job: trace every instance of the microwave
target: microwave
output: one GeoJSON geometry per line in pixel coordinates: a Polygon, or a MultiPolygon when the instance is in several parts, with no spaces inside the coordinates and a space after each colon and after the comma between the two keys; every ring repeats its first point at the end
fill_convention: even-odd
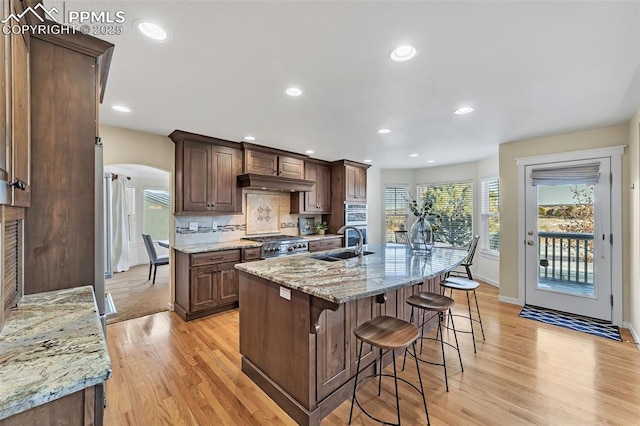
{"type": "MultiPolygon", "coordinates": [[[[354,247],[357,245],[359,238],[358,234],[355,230],[347,228],[344,234],[344,247],[354,247]]],[[[363,236],[363,244],[367,244],[367,226],[354,226],[362,232],[363,236]]]]}

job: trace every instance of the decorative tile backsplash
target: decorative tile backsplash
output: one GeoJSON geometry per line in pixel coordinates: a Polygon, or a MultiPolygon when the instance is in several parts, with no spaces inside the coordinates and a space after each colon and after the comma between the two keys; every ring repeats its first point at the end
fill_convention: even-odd
{"type": "MultiPolygon", "coordinates": [[[[243,190],[243,196],[243,214],[219,216],[176,216],[176,236],[175,241],[176,245],[203,244],[238,240],[250,234],[268,233],[270,234],[299,235],[299,215],[290,213],[290,197],[289,193],[248,190],[243,190]],[[269,223],[271,227],[261,226],[254,222],[260,222],[258,218],[262,215],[263,221],[266,213],[276,221],[269,223]],[[269,205],[271,210],[277,208],[278,212],[257,212],[260,205],[269,205]],[[189,227],[190,223],[198,223],[198,231],[192,231],[189,227]],[[251,211],[252,206],[255,210],[254,214],[247,217],[244,212],[251,211]],[[212,226],[215,221],[218,228],[214,230],[212,226]],[[262,229],[272,229],[267,231],[262,229]]],[[[309,216],[320,220],[320,215],[315,216],[309,216]]]]}

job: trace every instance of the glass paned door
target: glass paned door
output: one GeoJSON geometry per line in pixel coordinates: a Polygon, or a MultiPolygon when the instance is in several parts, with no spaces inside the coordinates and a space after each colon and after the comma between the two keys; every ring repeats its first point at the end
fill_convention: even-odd
{"type": "Polygon", "coordinates": [[[526,281],[525,298],[527,304],[603,319],[611,320],[610,296],[611,292],[610,197],[610,170],[609,159],[600,159],[533,166],[526,166],[526,234],[525,238],[526,262],[526,281]],[[582,175],[578,170],[586,164],[591,167],[591,171],[582,175]],[[540,171],[552,171],[536,181],[540,171]]]}

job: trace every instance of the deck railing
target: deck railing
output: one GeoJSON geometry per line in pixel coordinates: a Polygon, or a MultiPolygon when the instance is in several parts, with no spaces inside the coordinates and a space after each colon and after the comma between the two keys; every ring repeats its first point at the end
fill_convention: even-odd
{"type": "Polygon", "coordinates": [[[539,246],[539,278],[544,280],[567,281],[578,283],[593,283],[593,243],[594,235],[585,233],[543,232],[538,232],[539,246]]]}

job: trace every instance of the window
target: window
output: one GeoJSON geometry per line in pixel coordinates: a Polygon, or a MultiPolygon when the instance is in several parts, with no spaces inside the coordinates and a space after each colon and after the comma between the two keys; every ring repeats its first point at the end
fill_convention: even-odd
{"type": "Polygon", "coordinates": [[[403,230],[407,229],[407,219],[408,215],[407,198],[407,186],[396,185],[394,186],[386,186],[385,191],[385,241],[390,242],[396,242],[395,231],[403,230]]]}
{"type": "Polygon", "coordinates": [[[432,206],[429,219],[434,231],[434,241],[458,247],[466,247],[472,240],[473,194],[473,186],[471,181],[462,182],[434,184],[421,184],[417,186],[418,205],[421,206],[426,196],[431,200],[432,206]]]}
{"type": "Polygon", "coordinates": [[[169,228],[170,213],[169,192],[166,190],[144,189],[143,194],[144,199],[143,204],[144,209],[143,214],[143,233],[151,235],[154,240],[169,240],[169,228]]]}
{"type": "Polygon", "coordinates": [[[500,244],[500,231],[499,208],[500,199],[499,190],[499,180],[495,177],[481,180],[481,190],[482,194],[481,207],[481,247],[482,251],[499,256],[500,244]]]}

